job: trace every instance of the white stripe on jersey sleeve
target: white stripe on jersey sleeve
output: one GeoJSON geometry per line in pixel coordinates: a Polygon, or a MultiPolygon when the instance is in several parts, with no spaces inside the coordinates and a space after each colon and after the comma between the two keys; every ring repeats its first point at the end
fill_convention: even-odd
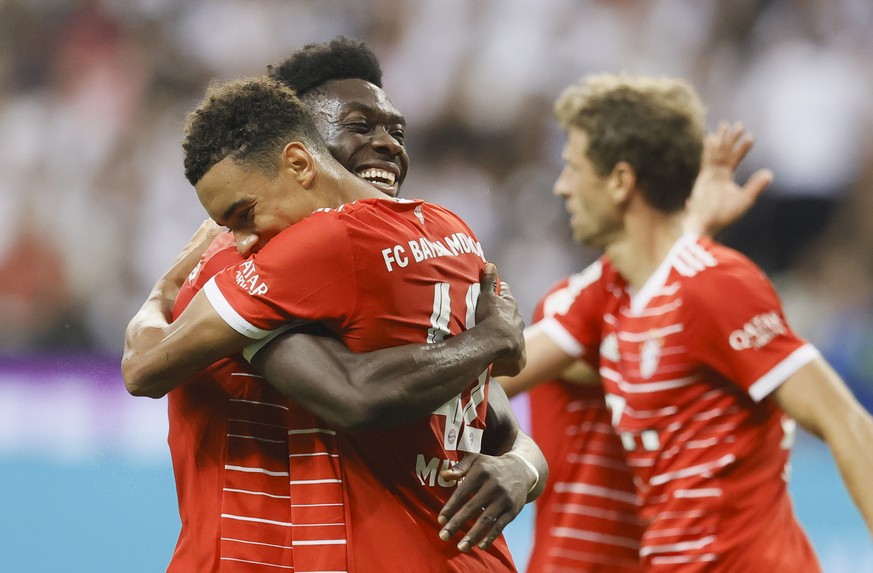
{"type": "Polygon", "coordinates": [[[547,317],[528,328],[533,332],[537,329],[541,330],[560,347],[568,354],[575,357],[579,357],[583,354],[584,348],[554,317],[547,317]]]}
{"type": "Polygon", "coordinates": [[[273,332],[256,327],[243,318],[230,304],[218,288],[214,276],[205,285],[203,289],[210,303],[222,319],[235,330],[243,335],[256,340],[263,338],[273,332]]]}
{"type": "Polygon", "coordinates": [[[820,356],[819,351],[811,344],[806,344],[793,352],[756,381],[750,386],[749,393],[753,400],[757,402],[761,401],[776,389],[792,375],[803,366],[820,356]]]}
{"type": "Polygon", "coordinates": [[[252,363],[254,357],[257,353],[278,336],[294,328],[300,324],[297,322],[292,322],[284,325],[272,331],[270,331],[262,338],[246,347],[243,351],[243,357],[250,363],[252,363]]]}

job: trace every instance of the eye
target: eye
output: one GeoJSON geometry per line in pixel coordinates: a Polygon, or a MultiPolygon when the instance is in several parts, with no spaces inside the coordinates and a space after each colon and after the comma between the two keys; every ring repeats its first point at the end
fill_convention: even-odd
{"type": "Polygon", "coordinates": [[[355,121],[346,123],[346,127],[350,130],[356,133],[366,133],[370,130],[369,126],[366,122],[362,121],[355,121]]]}
{"type": "Polygon", "coordinates": [[[404,128],[398,126],[390,129],[389,130],[390,135],[401,144],[405,142],[405,132],[404,128]]]}

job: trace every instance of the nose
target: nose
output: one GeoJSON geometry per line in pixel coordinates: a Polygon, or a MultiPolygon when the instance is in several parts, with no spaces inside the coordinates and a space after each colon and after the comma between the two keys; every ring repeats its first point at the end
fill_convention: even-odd
{"type": "Polygon", "coordinates": [[[247,258],[255,252],[259,241],[259,235],[249,232],[244,232],[234,231],[234,237],[238,252],[242,257],[247,258]]]}
{"type": "Polygon", "coordinates": [[[404,147],[401,142],[396,139],[391,133],[384,129],[375,130],[371,139],[371,145],[379,152],[386,155],[396,156],[404,152],[404,147]]]}
{"type": "Polygon", "coordinates": [[[569,191],[565,182],[564,170],[562,170],[560,174],[556,180],[553,186],[553,194],[559,197],[565,198],[570,196],[569,191]]]}

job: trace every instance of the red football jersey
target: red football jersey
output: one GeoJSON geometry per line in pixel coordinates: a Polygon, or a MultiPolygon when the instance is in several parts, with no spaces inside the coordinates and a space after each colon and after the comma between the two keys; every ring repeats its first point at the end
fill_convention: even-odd
{"type": "Polygon", "coordinates": [[[683,235],[643,287],[634,293],[605,257],[589,268],[603,294],[603,306],[586,305],[583,297],[541,324],[565,350],[580,355],[591,339],[593,316],[600,316],[600,371],[613,421],[623,443],[641,501],[646,526],[640,554],[647,571],[723,571],[820,571],[817,559],[791,508],[785,477],[793,426],[768,396],[780,384],[819,353],[795,335],[786,324],[777,294],[762,272],[742,255],[710,241],[683,235]]]}
{"type": "MultiPolygon", "coordinates": [[[[293,569],[288,450],[289,401],[273,391],[241,357],[217,362],[168,394],[169,433],[168,438],[175,477],[180,515],[182,525],[174,554],[168,568],[169,572],[246,572],[293,569]]],[[[241,261],[230,235],[226,233],[215,240],[183,286],[177,298],[174,315],[178,316],[207,279],[226,266],[241,261]]]]}
{"type": "MultiPolygon", "coordinates": [[[[361,352],[410,343],[436,342],[473,325],[483,259],[482,250],[474,234],[456,215],[438,206],[419,201],[370,199],[319,211],[276,236],[248,261],[220,273],[204,287],[212,304],[232,327],[253,338],[263,338],[286,323],[320,322],[344,341],[351,350],[361,352]]],[[[438,476],[441,469],[450,467],[466,452],[479,452],[484,431],[489,381],[485,371],[469,388],[423,419],[388,429],[337,433],[342,482],[349,510],[348,531],[349,566],[352,571],[432,570],[451,571],[514,571],[511,557],[502,536],[488,551],[457,552],[456,541],[440,541],[437,515],[457,485],[438,476]]]]}
{"type": "MultiPolygon", "coordinates": [[[[634,484],[619,437],[611,424],[601,384],[583,385],[555,378],[538,385],[529,392],[532,435],[541,448],[549,464],[550,477],[536,506],[535,535],[527,573],[544,573],[552,571],[600,571],[604,573],[634,573],[640,571],[639,554],[642,526],[634,484]]],[[[590,276],[583,272],[561,281],[538,303],[534,316],[534,323],[564,310],[576,300],[587,297],[593,299],[585,304],[602,305],[600,288],[591,288],[590,276]]],[[[591,324],[592,339],[587,342],[583,356],[584,361],[597,369],[600,319],[591,324]]]]}

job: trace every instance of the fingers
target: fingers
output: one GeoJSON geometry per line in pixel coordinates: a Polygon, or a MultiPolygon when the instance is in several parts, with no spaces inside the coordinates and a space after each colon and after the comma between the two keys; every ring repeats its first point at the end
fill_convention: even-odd
{"type": "MultiPolygon", "coordinates": [[[[499,499],[492,502],[488,502],[488,496],[483,493],[479,493],[463,503],[451,518],[447,520],[439,535],[444,542],[453,538],[464,524],[473,521],[473,525],[457,544],[458,551],[468,552],[473,546],[477,546],[481,549],[487,549],[499,536],[505,527],[515,516],[512,511],[512,506],[499,499]]],[[[441,522],[445,518],[442,511],[440,517],[441,522]]]]}
{"type": "Polygon", "coordinates": [[[754,173],[743,187],[743,192],[751,196],[753,201],[772,183],[774,176],[772,172],[768,169],[760,169],[754,173]]]}
{"type": "Polygon", "coordinates": [[[496,265],[487,262],[480,274],[480,283],[482,291],[485,292],[496,293],[498,281],[496,265]]]}
{"type": "Polygon", "coordinates": [[[746,133],[744,125],[740,122],[730,123],[723,121],[718,124],[715,131],[708,133],[704,142],[704,161],[712,165],[722,165],[734,170],[745,157],[754,144],[754,138],[746,133]]]}
{"type": "Polygon", "coordinates": [[[441,473],[443,479],[463,478],[439,515],[438,520],[443,526],[439,534],[442,540],[449,541],[461,530],[466,530],[456,547],[463,552],[469,551],[475,546],[485,550],[499,537],[505,527],[522,509],[526,500],[529,480],[521,480],[513,469],[515,463],[512,459],[512,466],[508,466],[505,458],[485,455],[469,454],[451,469],[441,473]]]}
{"type": "Polygon", "coordinates": [[[443,525],[451,519],[463,506],[465,500],[469,498],[472,492],[470,491],[473,487],[473,483],[465,483],[462,479],[466,476],[475,454],[469,454],[448,469],[441,472],[440,477],[447,481],[454,480],[459,481],[455,491],[442,509],[438,517],[438,522],[443,525]]]}
{"type": "Polygon", "coordinates": [[[204,241],[211,242],[216,237],[223,232],[225,228],[220,226],[210,218],[206,218],[201,224],[195,233],[194,237],[192,237],[192,242],[197,241],[204,241]]]}
{"type": "Polygon", "coordinates": [[[460,552],[468,552],[473,546],[477,546],[481,549],[486,549],[491,546],[514,516],[509,514],[498,506],[492,504],[483,508],[479,517],[475,522],[473,526],[457,545],[460,552]]]}

